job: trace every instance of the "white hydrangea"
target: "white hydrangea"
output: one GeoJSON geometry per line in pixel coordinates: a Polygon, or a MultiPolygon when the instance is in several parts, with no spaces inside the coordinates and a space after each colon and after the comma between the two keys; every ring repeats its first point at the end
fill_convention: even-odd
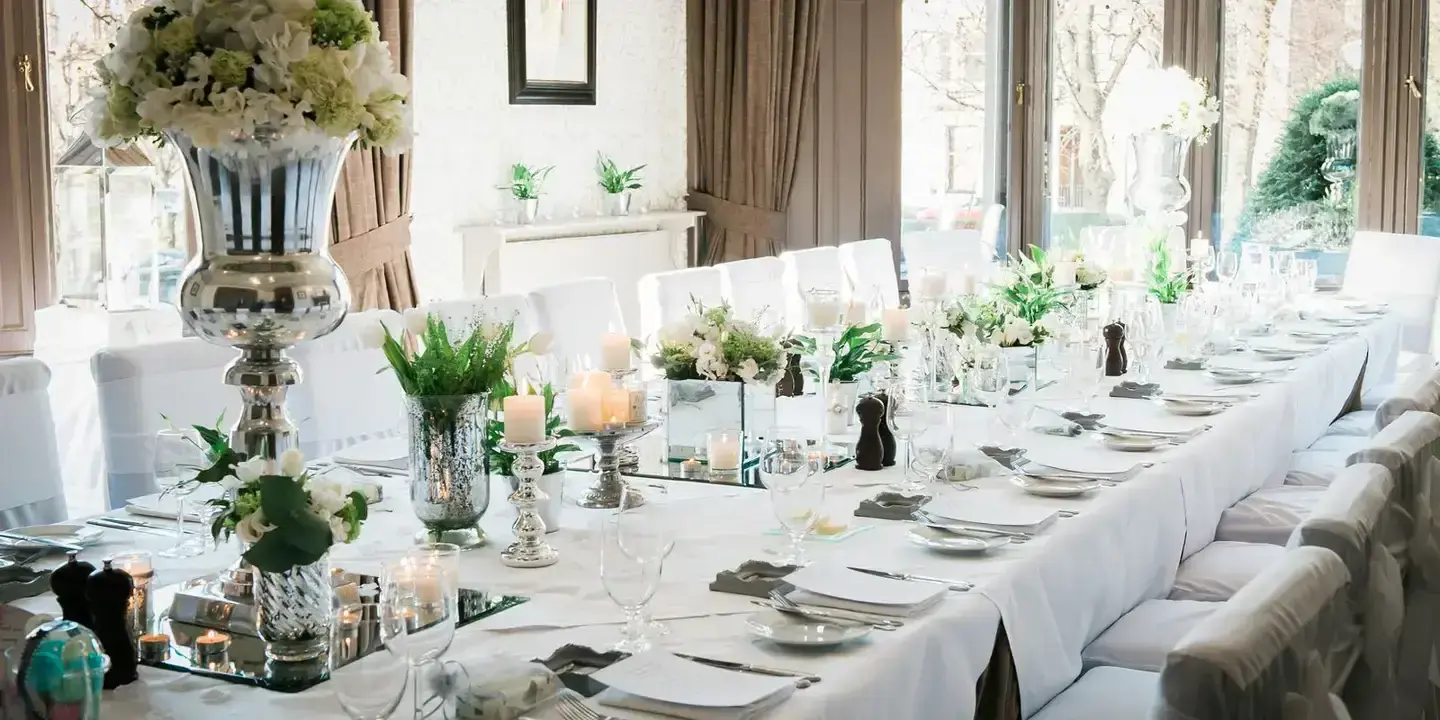
{"type": "Polygon", "coordinates": [[[700,344],[696,351],[696,369],[703,377],[713,380],[722,380],[729,374],[729,367],[724,361],[723,354],[717,344],[707,341],[700,344]]]}
{"type": "Polygon", "coordinates": [[[1147,69],[1126,81],[1129,91],[1128,112],[1135,132],[1161,131],[1202,144],[1208,140],[1211,127],[1220,119],[1220,104],[1203,80],[1193,78],[1181,67],[1147,69]]]}
{"type": "Polygon", "coordinates": [[[760,371],[758,364],[753,358],[747,358],[738,365],[735,372],[743,380],[747,382],[753,382],[758,375],[760,371]]]}
{"type": "Polygon", "coordinates": [[[1034,334],[1030,323],[1018,315],[1012,315],[1007,317],[1000,331],[1000,344],[1006,347],[1030,345],[1034,339],[1034,334]]]}
{"type": "Polygon", "coordinates": [[[327,517],[336,513],[343,509],[349,500],[348,495],[349,490],[342,482],[321,476],[313,479],[305,486],[309,494],[312,510],[322,517],[327,517]]]}

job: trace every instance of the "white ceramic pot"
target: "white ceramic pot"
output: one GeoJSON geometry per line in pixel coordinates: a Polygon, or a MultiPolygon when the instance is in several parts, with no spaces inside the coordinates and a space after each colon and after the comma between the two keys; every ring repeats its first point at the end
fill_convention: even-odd
{"type": "Polygon", "coordinates": [[[1037,355],[1037,348],[1032,346],[1002,347],[1009,371],[1009,378],[1011,383],[1027,382],[1031,379],[1035,371],[1037,355]]]}
{"type": "MultiPolygon", "coordinates": [[[[537,482],[538,487],[548,498],[539,504],[537,510],[545,524],[547,534],[555,532],[559,529],[561,508],[563,507],[564,484],[567,476],[567,471],[562,470],[542,475],[537,482]]],[[[500,477],[508,493],[516,489],[518,482],[517,478],[501,475],[500,477]]]]}
{"type": "Polygon", "coordinates": [[[858,401],[859,389],[859,381],[850,381],[846,382],[830,382],[828,399],[831,410],[827,415],[827,432],[833,434],[845,432],[849,428],[854,425],[855,419],[854,409],[858,401]]]}
{"type": "Polygon", "coordinates": [[[529,225],[534,224],[538,216],[538,210],[539,198],[533,198],[531,199],[516,199],[516,223],[522,225],[529,225]]]}
{"type": "Polygon", "coordinates": [[[629,191],[620,193],[606,193],[605,197],[606,211],[609,216],[627,216],[630,214],[632,195],[629,191]]]}

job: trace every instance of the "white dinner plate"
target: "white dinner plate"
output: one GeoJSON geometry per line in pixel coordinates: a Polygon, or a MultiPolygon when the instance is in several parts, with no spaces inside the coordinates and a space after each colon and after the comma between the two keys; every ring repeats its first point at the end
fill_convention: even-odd
{"type": "Polygon", "coordinates": [[[863,623],[831,622],[790,615],[771,610],[753,614],[746,619],[746,626],[751,634],[783,646],[818,648],[836,647],[846,642],[865,637],[870,634],[873,626],[863,623]]]}
{"type": "Polygon", "coordinates": [[[1110,449],[1125,452],[1146,452],[1155,450],[1170,443],[1171,439],[1162,437],[1152,436],[1130,435],[1101,433],[1097,435],[1105,446],[1110,449]]]}
{"type": "Polygon", "coordinates": [[[1006,535],[984,536],[963,534],[963,529],[952,532],[939,530],[924,526],[915,526],[908,530],[907,537],[913,543],[936,551],[961,554],[980,554],[1009,544],[1011,539],[1006,535]]]}
{"type": "Polygon", "coordinates": [[[1223,385],[1243,385],[1257,383],[1267,379],[1263,373],[1256,372],[1225,370],[1212,369],[1207,371],[1207,376],[1216,382],[1223,385]]]}
{"type": "MultiPolygon", "coordinates": [[[[9,535],[42,538],[53,541],[82,546],[89,546],[99,541],[104,533],[102,528],[88,525],[66,524],[30,526],[11,529],[7,531],[9,535]]],[[[15,547],[32,547],[37,549],[47,547],[40,543],[31,544],[0,539],[0,541],[15,547]]]]}
{"type": "Polygon", "coordinates": [[[1011,482],[1029,494],[1044,497],[1075,497],[1085,494],[1101,487],[1101,482],[1093,480],[1080,482],[1056,482],[1046,481],[1022,475],[1011,476],[1011,482]]]}
{"type": "Polygon", "coordinates": [[[1367,324],[1370,320],[1367,318],[1349,317],[1329,316],[1322,316],[1316,319],[1325,324],[1343,328],[1352,328],[1361,326],[1367,324]]]}
{"type": "Polygon", "coordinates": [[[1252,353],[1263,360],[1272,361],[1286,361],[1293,360],[1308,356],[1310,352],[1300,349],[1292,349],[1268,347],[1257,347],[1251,346],[1252,353]]]}
{"type": "Polygon", "coordinates": [[[1166,411],[1176,415],[1193,417],[1215,415],[1228,408],[1228,403],[1217,401],[1190,400],[1164,397],[1155,399],[1166,411]]]}
{"type": "Polygon", "coordinates": [[[1371,315],[1377,315],[1385,313],[1388,307],[1386,303],[1351,302],[1344,305],[1346,309],[1358,314],[1371,315]]]}

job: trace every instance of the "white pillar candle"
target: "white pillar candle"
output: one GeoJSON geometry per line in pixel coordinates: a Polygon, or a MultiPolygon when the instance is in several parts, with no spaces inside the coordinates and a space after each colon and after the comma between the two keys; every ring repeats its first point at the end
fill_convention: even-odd
{"type": "Polygon", "coordinates": [[[806,307],[808,327],[814,329],[832,328],[841,324],[842,304],[838,294],[832,291],[813,291],[806,296],[806,307]]]}
{"type": "Polygon", "coordinates": [[[567,421],[570,428],[578,432],[597,432],[603,429],[604,422],[602,392],[610,381],[609,374],[599,371],[574,373],[570,378],[566,395],[567,421]]]}
{"type": "Polygon", "coordinates": [[[920,275],[917,290],[917,296],[924,299],[939,299],[945,296],[948,289],[948,278],[944,272],[928,270],[920,275]]]}
{"type": "Polygon", "coordinates": [[[602,368],[607,371],[622,371],[631,369],[631,350],[630,339],[624,335],[614,334],[603,334],[601,340],[602,368]]]}
{"type": "Polygon", "coordinates": [[[711,470],[739,470],[741,450],[739,433],[735,431],[717,431],[709,434],[707,438],[707,459],[711,470]]]}
{"type": "Polygon", "coordinates": [[[909,311],[903,307],[893,309],[884,309],[882,317],[882,340],[891,343],[899,343],[908,342],[910,334],[910,326],[909,311]]]}
{"type": "Polygon", "coordinates": [[[614,426],[628,424],[630,420],[631,397],[629,391],[623,387],[611,385],[604,388],[602,392],[602,415],[605,425],[614,426]]]}
{"type": "Polygon", "coordinates": [[[1077,264],[1073,262],[1058,262],[1054,264],[1053,281],[1056,286],[1061,287],[1068,287],[1076,284],[1076,280],[1077,264]]]}
{"type": "Polygon", "coordinates": [[[516,444],[526,444],[542,442],[545,436],[545,399],[539,395],[516,395],[503,398],[504,436],[506,442],[516,444]]]}
{"type": "Polygon", "coordinates": [[[847,325],[864,325],[868,323],[868,313],[866,303],[857,299],[852,299],[847,305],[844,316],[844,320],[847,325]]]}

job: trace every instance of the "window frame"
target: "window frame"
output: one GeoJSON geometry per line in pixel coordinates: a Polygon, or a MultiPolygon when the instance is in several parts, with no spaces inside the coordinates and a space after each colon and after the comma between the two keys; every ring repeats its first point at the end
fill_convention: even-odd
{"type": "Polygon", "coordinates": [[[50,198],[49,177],[50,147],[46,113],[48,104],[43,0],[10,0],[0,4],[0,49],[9,49],[0,55],[0,158],[9,159],[0,165],[0,255],[0,357],[32,354],[35,340],[35,311],[51,303],[54,266],[50,227],[50,198]],[[29,60],[28,82],[20,64],[23,57],[29,60]]]}

